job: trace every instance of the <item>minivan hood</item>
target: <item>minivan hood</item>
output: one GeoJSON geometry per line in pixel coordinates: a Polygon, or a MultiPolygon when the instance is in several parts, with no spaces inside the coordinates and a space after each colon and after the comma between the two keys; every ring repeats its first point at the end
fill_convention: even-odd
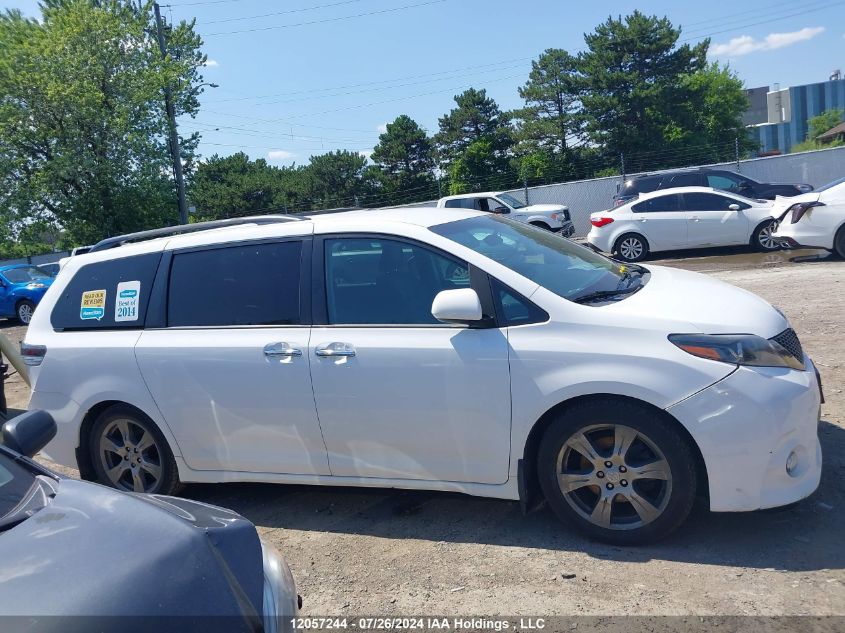
{"type": "Polygon", "coordinates": [[[765,300],[752,293],[708,276],[688,271],[660,266],[647,266],[652,276],[643,289],[627,298],[604,307],[612,308],[614,312],[635,319],[661,319],[674,322],[673,327],[677,327],[678,322],[688,322],[696,331],[709,334],[753,334],[768,338],[775,336],[789,327],[787,319],[765,300]]]}

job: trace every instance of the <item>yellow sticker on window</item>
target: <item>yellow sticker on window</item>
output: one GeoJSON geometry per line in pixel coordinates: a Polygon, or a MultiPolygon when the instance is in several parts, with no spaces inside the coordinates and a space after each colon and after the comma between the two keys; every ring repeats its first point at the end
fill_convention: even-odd
{"type": "Polygon", "coordinates": [[[86,291],[82,293],[80,313],[80,319],[85,320],[95,319],[100,321],[104,316],[105,312],[106,294],[106,289],[98,290],[86,291]]]}

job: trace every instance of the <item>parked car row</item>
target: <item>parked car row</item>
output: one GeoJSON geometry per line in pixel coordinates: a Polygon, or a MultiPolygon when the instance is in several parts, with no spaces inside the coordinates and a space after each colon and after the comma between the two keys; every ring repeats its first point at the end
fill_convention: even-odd
{"type": "MultiPolygon", "coordinates": [[[[690,248],[720,247],[746,244],[763,251],[800,247],[825,248],[845,258],[845,209],[843,180],[838,180],[815,191],[808,185],[761,185],[752,181],[753,186],[720,188],[685,185],[691,175],[700,180],[702,169],[694,172],[669,173],[645,178],[649,184],[641,188],[648,189],[657,184],[650,192],[632,195],[628,183],[620,189],[616,207],[590,215],[591,229],[586,239],[592,247],[627,262],[643,261],[649,253],[690,248]],[[738,191],[753,192],[762,191],[768,195],[785,187],[788,195],[775,195],[773,200],[749,197],[738,191]],[[792,211],[788,224],[783,220],[792,211]],[[814,214],[809,211],[821,207],[814,214]]],[[[708,170],[707,178],[715,184],[728,172],[719,172],[717,177],[708,170]]],[[[629,182],[633,188],[640,186],[640,178],[629,182]]]]}

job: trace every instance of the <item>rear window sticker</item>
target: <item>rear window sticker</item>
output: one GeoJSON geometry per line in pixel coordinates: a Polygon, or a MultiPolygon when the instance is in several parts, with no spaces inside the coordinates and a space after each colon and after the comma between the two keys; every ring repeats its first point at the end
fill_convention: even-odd
{"type": "Polygon", "coordinates": [[[140,293],[140,281],[134,281],[120,282],[117,286],[117,294],[115,302],[115,322],[137,321],[139,315],[138,308],[138,304],[140,293]]]}
{"type": "Polygon", "coordinates": [[[90,319],[100,320],[104,317],[105,313],[106,293],[106,289],[86,291],[82,293],[80,315],[80,320],[92,320],[90,319]]]}

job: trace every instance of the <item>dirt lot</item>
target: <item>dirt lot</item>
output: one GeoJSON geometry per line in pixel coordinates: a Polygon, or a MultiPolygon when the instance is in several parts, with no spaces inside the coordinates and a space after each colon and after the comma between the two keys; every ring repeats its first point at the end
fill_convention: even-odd
{"type": "MultiPolygon", "coordinates": [[[[277,546],[290,562],[307,614],[583,615],[635,614],[756,615],[845,615],[845,547],[841,541],[845,519],[845,392],[845,263],[807,253],[752,254],[739,250],[706,257],[691,252],[658,262],[700,271],[760,294],[786,312],[808,352],[812,355],[822,372],[827,400],[820,429],[825,461],[820,489],[813,497],[787,510],[731,515],[711,513],[698,506],[686,525],[669,540],[654,546],[625,549],[588,542],[557,521],[546,508],[524,517],[517,503],[472,498],[455,494],[245,484],[189,486],[184,495],[236,509],[255,523],[263,537],[277,546]]],[[[11,405],[24,406],[27,396],[18,378],[7,387],[11,405]]],[[[14,338],[22,337],[22,328],[6,327],[0,331],[14,338]]]]}

